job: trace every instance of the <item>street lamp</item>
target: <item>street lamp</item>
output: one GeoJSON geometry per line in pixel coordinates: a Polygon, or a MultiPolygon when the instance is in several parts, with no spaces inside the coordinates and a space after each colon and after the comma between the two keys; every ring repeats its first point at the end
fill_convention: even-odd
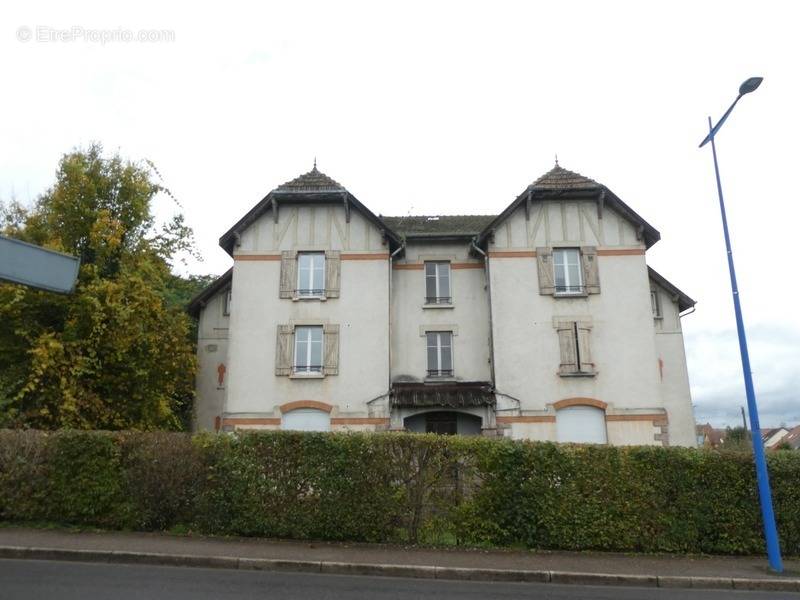
{"type": "Polygon", "coordinates": [[[760,77],[748,78],[740,87],[738,95],[734,101],[716,125],[712,127],[712,119],[708,116],[709,132],[699,147],[711,142],[719,201],[730,276],[746,395],[750,420],[751,436],[754,454],[758,488],[769,563],[773,571],[781,573],[783,569],[778,536],[773,508],[767,468],[761,436],[758,412],[754,390],[746,338],[732,253],[715,146],[715,137],[737,103],[743,96],[756,90],[764,79],[760,77]]]}

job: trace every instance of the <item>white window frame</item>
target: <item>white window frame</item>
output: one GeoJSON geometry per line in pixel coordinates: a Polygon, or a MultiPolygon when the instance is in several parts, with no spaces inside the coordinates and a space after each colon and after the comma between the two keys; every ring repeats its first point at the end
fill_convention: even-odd
{"type": "Polygon", "coordinates": [[[650,290],[651,305],[651,309],[653,314],[653,318],[658,319],[664,318],[663,317],[662,307],[660,295],[657,290],[650,290]]]}
{"type": "Polygon", "coordinates": [[[560,296],[585,295],[585,285],[583,279],[581,253],[579,248],[554,248],[552,252],[553,256],[553,276],[554,294],[560,296]],[[575,256],[577,261],[577,282],[573,282],[571,279],[569,266],[573,266],[567,261],[568,256],[575,256]],[[559,290],[558,282],[559,266],[563,269],[564,290],[559,290]],[[559,258],[561,258],[561,262],[559,265],[559,258]]]}
{"type": "Polygon", "coordinates": [[[313,251],[307,252],[298,252],[296,257],[297,265],[296,296],[300,298],[321,298],[325,297],[326,266],[326,257],[325,252],[313,251]],[[314,274],[317,270],[316,265],[317,260],[321,260],[322,264],[321,273],[321,287],[315,288],[302,289],[301,284],[302,274],[304,270],[302,264],[304,258],[311,258],[311,266],[306,270],[310,271],[310,284],[314,286],[314,274]]]}
{"type": "Polygon", "coordinates": [[[450,261],[425,261],[424,265],[425,281],[425,304],[435,305],[444,304],[452,304],[452,271],[450,261]],[[435,282],[435,297],[428,297],[428,279],[431,278],[428,272],[429,265],[433,267],[433,278],[435,282]],[[441,289],[445,273],[446,273],[448,286],[447,295],[443,295],[441,289]]]}
{"type": "Polygon", "coordinates": [[[323,325],[303,325],[294,327],[294,344],[292,366],[292,373],[296,375],[313,375],[315,376],[324,374],[324,363],[325,335],[323,325]],[[311,364],[312,350],[312,344],[317,343],[312,340],[312,335],[314,330],[319,330],[320,334],[320,365],[315,365],[311,364]],[[298,363],[298,348],[301,342],[306,344],[306,348],[305,365],[301,366],[298,363]],[[301,340],[302,334],[307,333],[306,338],[301,340]]]}
{"type": "Polygon", "coordinates": [[[452,378],[454,375],[453,337],[453,331],[437,330],[435,331],[427,331],[425,336],[426,342],[426,350],[427,378],[452,378]],[[442,343],[443,336],[448,336],[450,353],[450,369],[442,369],[442,348],[449,346],[442,343]],[[436,348],[436,363],[435,368],[431,368],[432,366],[429,361],[429,354],[428,352],[430,348],[436,348]],[[430,343],[431,335],[435,336],[436,343],[433,347],[430,343]],[[442,372],[447,370],[447,373],[442,372]]]}

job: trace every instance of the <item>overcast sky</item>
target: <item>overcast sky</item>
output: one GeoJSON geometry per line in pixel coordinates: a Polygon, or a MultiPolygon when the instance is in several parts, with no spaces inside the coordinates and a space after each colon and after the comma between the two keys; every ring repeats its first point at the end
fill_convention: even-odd
{"type": "MultiPolygon", "coordinates": [[[[151,158],[183,207],[205,261],[188,265],[190,272],[221,274],[232,262],[216,243],[219,237],[271,188],[310,169],[315,155],[321,170],[339,181],[374,211],[385,215],[498,213],[558,158],[562,166],[603,182],[661,232],[663,239],[648,252],[648,263],[699,302],[696,312],[683,320],[697,422],[737,424],[744,395],[710,148],[696,148],[707,132],[707,115],[718,120],[747,76],[765,76],[763,87],[740,102],[717,141],[763,426],[800,422],[800,309],[798,305],[798,158],[800,87],[798,16],[791,2],[394,2],[290,2],[259,7],[230,1],[210,3],[17,2],[0,5],[0,62],[4,79],[0,108],[0,198],[31,202],[50,185],[61,154],[95,141],[132,159],[151,158]],[[145,29],[151,41],[125,40],[145,29]]],[[[169,199],[161,198],[157,213],[164,219],[177,209],[169,199]]]]}

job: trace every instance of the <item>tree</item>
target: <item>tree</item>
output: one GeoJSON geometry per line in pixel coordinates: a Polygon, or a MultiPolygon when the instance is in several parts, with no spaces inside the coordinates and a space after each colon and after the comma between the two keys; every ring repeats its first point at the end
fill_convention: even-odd
{"type": "Polygon", "coordinates": [[[98,144],[83,151],[77,150],[63,156],[57,169],[55,184],[27,211],[16,203],[3,207],[0,219],[4,234],[81,257],[81,265],[75,292],[65,297],[10,284],[0,284],[0,425],[16,427],[102,429],[178,429],[186,422],[191,410],[195,357],[190,335],[192,324],[182,305],[188,288],[171,273],[172,262],[181,252],[194,252],[192,234],[180,214],[157,229],[151,209],[154,196],[170,191],[155,181],[157,174],[151,164],[125,161],[118,155],[106,158],[98,144]]]}
{"type": "Polygon", "coordinates": [[[733,428],[727,426],[723,444],[720,449],[732,451],[745,452],[752,452],[752,447],[748,430],[741,426],[738,426],[733,428]]]}

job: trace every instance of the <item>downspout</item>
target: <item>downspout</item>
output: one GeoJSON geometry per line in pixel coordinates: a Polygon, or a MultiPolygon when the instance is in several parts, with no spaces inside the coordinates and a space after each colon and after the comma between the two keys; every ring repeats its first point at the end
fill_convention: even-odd
{"type": "MultiPolygon", "coordinates": [[[[388,358],[389,362],[388,375],[387,399],[389,399],[391,394],[392,380],[392,333],[393,329],[392,308],[393,299],[392,294],[393,262],[395,256],[405,249],[405,240],[403,239],[397,249],[389,255],[388,291],[388,358]]],[[[389,417],[391,429],[391,409],[389,417]]]]}
{"type": "Polygon", "coordinates": [[[490,329],[489,333],[490,353],[490,369],[492,388],[496,388],[495,373],[495,362],[493,320],[492,305],[491,283],[489,257],[476,243],[477,236],[471,240],[471,248],[483,256],[486,276],[489,314],[489,325],[490,329]]]}

